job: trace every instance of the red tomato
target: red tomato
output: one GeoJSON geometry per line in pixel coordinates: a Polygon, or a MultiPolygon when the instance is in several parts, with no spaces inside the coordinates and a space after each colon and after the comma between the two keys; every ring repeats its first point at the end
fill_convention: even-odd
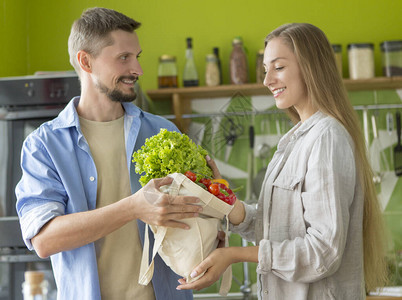
{"type": "Polygon", "coordinates": [[[186,171],[185,173],[185,177],[186,175],[191,181],[195,182],[197,178],[197,177],[195,173],[190,171],[186,171]]]}
{"type": "Polygon", "coordinates": [[[203,184],[208,188],[211,184],[212,183],[211,179],[205,178],[203,178],[198,181],[203,184]]]}
{"type": "Polygon", "coordinates": [[[209,192],[216,196],[217,195],[220,193],[220,189],[218,184],[210,184],[208,188],[209,192]]]}

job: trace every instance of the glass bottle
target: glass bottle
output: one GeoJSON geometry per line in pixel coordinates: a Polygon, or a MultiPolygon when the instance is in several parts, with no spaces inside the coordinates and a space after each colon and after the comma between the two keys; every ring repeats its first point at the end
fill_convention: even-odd
{"type": "Polygon", "coordinates": [[[174,88],[178,87],[177,82],[177,75],[176,58],[175,56],[167,55],[163,55],[159,58],[158,75],[158,88],[174,88]]]}
{"type": "Polygon", "coordinates": [[[44,278],[44,273],[39,271],[25,271],[24,276],[25,280],[22,285],[23,299],[26,300],[47,300],[48,288],[48,282],[44,278]]]}
{"type": "Polygon", "coordinates": [[[260,49],[257,54],[256,65],[256,82],[259,83],[263,83],[265,78],[265,71],[263,63],[264,51],[263,49],[260,49]]]}
{"type": "Polygon", "coordinates": [[[219,55],[219,49],[218,47],[214,47],[213,50],[213,52],[217,59],[217,63],[219,70],[220,78],[219,76],[220,81],[219,84],[223,84],[223,77],[222,72],[221,61],[219,55]]]}
{"type": "Polygon", "coordinates": [[[183,73],[183,86],[186,87],[194,86],[198,86],[199,82],[198,72],[197,71],[193,55],[192,42],[192,38],[190,37],[185,40],[187,41],[186,58],[185,65],[183,73]]]}
{"type": "Polygon", "coordinates": [[[219,85],[220,81],[220,74],[219,70],[218,61],[215,55],[213,54],[208,54],[206,57],[206,65],[205,78],[205,82],[207,86],[215,86],[219,85]]]}
{"type": "Polygon", "coordinates": [[[248,69],[247,58],[245,52],[243,48],[243,44],[242,39],[238,37],[233,40],[232,44],[233,48],[230,57],[230,78],[232,84],[244,84],[248,82],[248,69]]]}

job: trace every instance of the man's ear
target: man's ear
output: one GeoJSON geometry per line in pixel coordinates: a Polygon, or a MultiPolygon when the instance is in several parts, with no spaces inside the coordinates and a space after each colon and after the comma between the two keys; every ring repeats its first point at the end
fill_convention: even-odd
{"type": "Polygon", "coordinates": [[[91,63],[91,56],[86,52],[82,50],[79,50],[77,54],[77,60],[80,67],[84,72],[90,73],[92,72],[91,63]]]}

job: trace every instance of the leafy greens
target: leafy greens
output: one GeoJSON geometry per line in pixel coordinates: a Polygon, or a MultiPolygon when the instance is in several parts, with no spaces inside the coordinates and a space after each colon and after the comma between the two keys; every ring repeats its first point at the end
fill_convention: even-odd
{"type": "Polygon", "coordinates": [[[208,167],[205,156],[209,153],[200,146],[195,144],[187,135],[176,132],[172,132],[162,128],[158,134],[146,139],[145,144],[138,150],[134,152],[132,162],[135,163],[135,172],[142,175],[140,178],[140,184],[143,186],[148,183],[151,179],[164,177],[173,173],[184,173],[189,170],[193,171],[200,176],[212,177],[212,170],[208,167]]]}

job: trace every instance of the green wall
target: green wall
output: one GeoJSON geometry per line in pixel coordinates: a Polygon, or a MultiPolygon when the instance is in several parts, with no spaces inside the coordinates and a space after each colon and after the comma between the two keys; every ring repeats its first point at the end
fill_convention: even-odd
{"type": "MultiPolygon", "coordinates": [[[[103,6],[119,10],[142,22],[143,26],[138,32],[143,50],[141,61],[144,71],[141,83],[144,90],[156,88],[158,58],[162,53],[176,55],[180,77],[184,62],[185,38],[191,35],[194,39],[194,50],[202,84],[204,84],[205,55],[212,51],[212,47],[216,46],[220,48],[225,83],[228,82],[228,60],[231,49],[231,40],[236,36],[242,36],[247,47],[251,71],[251,80],[255,80],[254,68],[256,52],[262,47],[265,36],[276,27],[286,22],[310,22],[322,28],[327,34],[332,43],[339,43],[343,45],[344,62],[346,65],[346,44],[354,42],[372,42],[376,44],[375,53],[377,76],[381,76],[379,42],[391,39],[402,39],[402,20],[401,15],[402,1],[394,0],[369,0],[365,1],[347,0],[332,1],[324,0],[310,0],[302,1],[294,0],[274,1],[252,0],[247,2],[236,0],[195,0],[191,1],[175,0],[166,1],[158,0],[140,1],[136,0],[102,1],[80,0],[59,1],[43,0],[3,0],[0,9],[1,17],[0,42],[2,46],[0,60],[0,76],[22,75],[31,74],[39,70],[67,70],[72,69],[68,61],[67,40],[71,24],[86,7],[103,6]]],[[[346,69],[343,75],[347,76],[346,69]]]]}
{"type": "MultiPolygon", "coordinates": [[[[204,84],[205,55],[211,52],[215,45],[220,48],[224,79],[224,83],[228,83],[228,61],[233,37],[242,36],[248,52],[251,80],[255,80],[254,68],[256,53],[263,45],[263,40],[268,33],[281,24],[291,22],[310,22],[322,28],[332,43],[340,43],[343,47],[344,66],[347,66],[346,47],[348,43],[359,42],[375,42],[376,76],[381,76],[381,63],[379,45],[383,40],[402,39],[402,0],[339,0],[335,1],[323,0],[285,0],[281,1],[253,0],[249,1],[229,0],[164,0],[118,0],[114,1],[72,0],[0,0],[0,77],[11,76],[29,75],[37,71],[50,71],[71,70],[67,49],[67,40],[72,22],[77,18],[86,7],[101,6],[116,9],[143,23],[138,32],[143,52],[141,59],[144,75],[140,82],[144,90],[157,88],[157,75],[158,57],[162,54],[176,55],[180,78],[184,63],[185,38],[192,35],[196,62],[200,74],[201,84],[204,84]]],[[[400,214],[396,213],[396,221],[389,220],[391,215],[387,217],[387,223],[393,223],[396,230],[392,233],[396,246],[396,250],[400,249],[400,214]]],[[[250,272],[255,277],[255,265],[251,265],[250,272]]],[[[236,273],[241,271],[241,264],[234,267],[236,273]]],[[[397,200],[400,193],[398,188],[394,194],[397,200]]],[[[344,77],[348,76],[347,68],[344,68],[344,77]]],[[[238,291],[237,284],[232,287],[238,291]]]]}
{"type": "Polygon", "coordinates": [[[28,49],[29,37],[27,33],[27,10],[25,5],[26,1],[24,0],[1,0],[0,3],[0,77],[5,76],[14,76],[27,74],[28,70],[27,50],[28,49]]]}

